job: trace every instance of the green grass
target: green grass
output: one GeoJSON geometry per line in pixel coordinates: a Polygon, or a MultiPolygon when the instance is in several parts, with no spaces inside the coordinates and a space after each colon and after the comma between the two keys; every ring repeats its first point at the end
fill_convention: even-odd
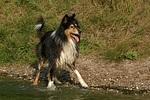
{"type": "Polygon", "coordinates": [[[144,1],[146,0],[106,0],[108,1],[102,0],[44,0],[46,1],[38,0],[1,0],[0,3],[0,53],[0,64],[13,63],[24,64],[28,63],[32,63],[37,60],[35,52],[35,47],[39,40],[34,29],[34,25],[39,15],[43,16],[46,22],[46,29],[54,29],[58,27],[62,18],[65,14],[69,14],[76,13],[78,19],[80,23],[82,30],[82,36],[80,46],[80,53],[87,55],[105,56],[106,58],[114,60],[127,59],[134,59],[146,57],[150,56],[150,24],[150,0],[144,1]]]}

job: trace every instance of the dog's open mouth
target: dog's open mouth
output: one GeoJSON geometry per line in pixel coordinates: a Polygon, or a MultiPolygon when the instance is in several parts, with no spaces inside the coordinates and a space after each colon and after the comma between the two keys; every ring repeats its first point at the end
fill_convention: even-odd
{"type": "Polygon", "coordinates": [[[71,33],[71,37],[77,42],[81,41],[80,40],[80,36],[77,34],[75,34],[71,33]]]}

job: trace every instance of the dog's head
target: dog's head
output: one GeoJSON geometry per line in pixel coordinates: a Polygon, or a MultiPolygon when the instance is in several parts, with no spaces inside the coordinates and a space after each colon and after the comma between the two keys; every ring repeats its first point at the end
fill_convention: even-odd
{"type": "Polygon", "coordinates": [[[62,23],[65,29],[64,32],[68,39],[68,40],[72,39],[73,41],[78,42],[80,41],[80,36],[81,32],[80,27],[77,20],[75,18],[76,15],[74,14],[72,14],[72,16],[65,15],[62,20],[62,23]]]}

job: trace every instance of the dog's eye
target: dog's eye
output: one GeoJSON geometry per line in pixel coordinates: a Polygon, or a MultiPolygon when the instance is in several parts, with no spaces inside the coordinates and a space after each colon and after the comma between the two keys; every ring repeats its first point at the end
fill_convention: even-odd
{"type": "Polygon", "coordinates": [[[70,28],[74,28],[73,24],[72,26],[71,24],[70,28]]]}

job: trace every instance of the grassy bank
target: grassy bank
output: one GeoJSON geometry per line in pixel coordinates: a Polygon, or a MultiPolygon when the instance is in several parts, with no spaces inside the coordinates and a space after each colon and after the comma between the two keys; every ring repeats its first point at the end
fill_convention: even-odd
{"type": "Polygon", "coordinates": [[[0,0],[0,23],[1,21],[0,28],[0,64],[11,63],[33,63],[36,59],[35,51],[35,47],[39,40],[34,29],[34,25],[39,15],[41,15],[45,18],[47,29],[53,29],[57,28],[64,14],[69,14],[76,13],[77,17],[79,20],[82,30],[82,37],[80,47],[80,52],[84,54],[88,54],[107,57],[106,58],[115,60],[122,59],[132,59],[144,57],[150,57],[150,16],[150,0],[106,0],[108,1],[102,0],[0,0]]]}

